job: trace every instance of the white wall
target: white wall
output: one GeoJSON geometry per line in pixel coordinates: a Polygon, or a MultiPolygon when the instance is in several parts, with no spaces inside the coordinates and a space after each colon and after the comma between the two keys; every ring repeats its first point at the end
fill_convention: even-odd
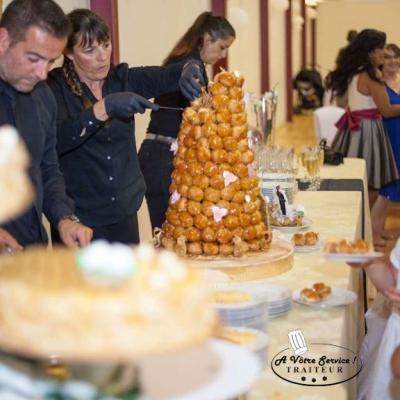
{"type": "Polygon", "coordinates": [[[301,13],[301,4],[300,0],[292,0],[292,47],[293,51],[292,60],[292,65],[293,75],[296,75],[301,68],[301,35],[304,22],[301,13]]]}
{"type": "Polygon", "coordinates": [[[318,5],[317,28],[317,61],[321,66],[321,71],[324,76],[334,65],[335,58],[339,49],[346,45],[346,36],[349,29],[361,30],[367,28],[375,28],[386,32],[388,36],[388,42],[392,42],[400,44],[400,25],[399,21],[400,11],[400,0],[345,0],[338,1],[332,0],[318,5]]]}
{"type": "Polygon", "coordinates": [[[260,93],[260,53],[259,22],[260,18],[259,13],[259,2],[252,0],[228,0],[227,17],[236,30],[236,39],[229,50],[229,70],[237,70],[245,77],[244,90],[246,91],[260,93]]]}
{"type": "Polygon", "coordinates": [[[270,50],[269,56],[270,72],[270,79],[271,87],[277,86],[279,98],[278,102],[277,121],[277,126],[284,121],[286,117],[286,69],[285,30],[285,11],[275,9],[271,7],[271,3],[270,1],[269,12],[270,19],[269,24],[270,50]]]}
{"type": "MultiPolygon", "coordinates": [[[[90,6],[90,0],[56,0],[57,3],[62,7],[65,12],[69,12],[75,8],[89,8],[90,6]]],[[[11,1],[12,0],[3,0],[3,8],[8,5],[11,1]]]]}

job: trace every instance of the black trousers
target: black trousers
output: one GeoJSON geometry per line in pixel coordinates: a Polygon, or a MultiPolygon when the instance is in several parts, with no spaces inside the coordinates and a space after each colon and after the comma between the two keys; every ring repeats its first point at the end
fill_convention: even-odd
{"type": "MultiPolygon", "coordinates": [[[[93,240],[104,239],[110,242],[118,242],[126,244],[138,244],[140,240],[139,235],[137,215],[135,214],[126,217],[125,219],[113,224],[96,227],[91,227],[93,230],[93,240]]],[[[52,239],[53,243],[61,243],[61,240],[57,230],[52,227],[51,228],[52,239]]]]}
{"type": "Polygon", "coordinates": [[[165,219],[165,215],[168,205],[170,195],[169,191],[169,187],[171,183],[171,176],[173,169],[173,154],[170,150],[170,144],[158,141],[148,139],[143,141],[138,156],[141,170],[143,174],[146,184],[146,198],[148,206],[152,228],[161,227],[165,219]]]}

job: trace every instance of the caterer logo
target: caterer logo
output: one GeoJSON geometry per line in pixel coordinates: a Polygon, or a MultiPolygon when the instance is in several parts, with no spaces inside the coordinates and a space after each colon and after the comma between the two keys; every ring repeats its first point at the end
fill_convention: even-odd
{"type": "Polygon", "coordinates": [[[306,339],[302,331],[298,329],[289,332],[288,336],[290,347],[286,348],[275,355],[271,362],[271,366],[274,373],[280,378],[284,380],[295,384],[307,386],[327,386],[339,384],[347,381],[356,377],[361,370],[362,364],[357,354],[351,350],[341,346],[324,343],[307,343],[306,339]]]}

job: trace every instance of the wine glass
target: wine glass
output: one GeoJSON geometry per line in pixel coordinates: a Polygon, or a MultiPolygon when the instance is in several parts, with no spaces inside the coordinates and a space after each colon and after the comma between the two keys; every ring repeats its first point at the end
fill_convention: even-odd
{"type": "Polygon", "coordinates": [[[320,189],[320,180],[319,175],[321,163],[321,154],[320,156],[322,150],[317,146],[315,146],[308,152],[305,161],[307,171],[310,178],[310,184],[307,190],[311,191],[320,189]]]}

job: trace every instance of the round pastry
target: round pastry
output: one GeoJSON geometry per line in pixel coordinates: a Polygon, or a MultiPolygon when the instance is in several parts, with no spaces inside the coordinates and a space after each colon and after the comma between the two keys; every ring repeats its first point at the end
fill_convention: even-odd
{"type": "Polygon", "coordinates": [[[229,97],[232,99],[241,100],[243,97],[243,91],[241,87],[235,86],[236,87],[231,87],[229,90],[229,97]]]}
{"type": "Polygon", "coordinates": [[[188,174],[193,177],[198,176],[203,174],[203,168],[200,162],[196,161],[191,161],[188,163],[187,170],[188,174]]]}
{"type": "Polygon", "coordinates": [[[209,301],[209,294],[197,271],[190,269],[172,253],[164,251],[156,251],[150,246],[142,245],[133,249],[122,245],[107,245],[101,250],[96,243],[81,252],[64,248],[57,248],[50,252],[42,248],[32,248],[12,257],[3,257],[0,261],[0,346],[3,350],[46,359],[53,354],[65,361],[112,362],[131,362],[148,355],[187,348],[207,340],[212,334],[216,325],[216,317],[209,301]]]}
{"type": "Polygon", "coordinates": [[[203,214],[199,214],[194,217],[194,224],[198,229],[203,230],[208,226],[208,218],[203,214]]]}
{"type": "Polygon", "coordinates": [[[304,246],[306,244],[305,240],[305,236],[301,233],[295,233],[293,236],[293,240],[295,245],[298,246],[304,246]]]}
{"type": "Polygon", "coordinates": [[[354,252],[361,253],[368,253],[370,249],[369,243],[364,240],[363,240],[359,239],[361,240],[356,240],[354,243],[354,252]]]}
{"type": "Polygon", "coordinates": [[[177,190],[180,195],[184,197],[187,197],[189,192],[189,186],[185,184],[181,184],[178,186],[178,190],[177,190]]]}
{"type": "Polygon", "coordinates": [[[201,235],[199,229],[193,226],[191,226],[186,230],[185,235],[188,241],[191,242],[198,242],[200,239],[201,235]]]}
{"type": "Polygon", "coordinates": [[[313,289],[317,291],[319,291],[326,287],[325,283],[321,282],[318,282],[313,284],[313,289]]]}
{"type": "Polygon", "coordinates": [[[229,98],[227,95],[223,94],[218,94],[213,97],[212,103],[215,109],[218,110],[227,108],[229,100],[229,98]]]}
{"type": "Polygon", "coordinates": [[[205,175],[206,175],[209,177],[211,177],[219,173],[219,169],[217,165],[210,161],[207,161],[204,165],[203,170],[205,175]]]}
{"type": "Polygon", "coordinates": [[[201,255],[202,253],[202,247],[200,242],[191,242],[193,243],[189,243],[187,247],[188,253],[188,254],[193,255],[201,255]]]}
{"type": "Polygon", "coordinates": [[[244,125],[240,125],[242,126],[234,126],[232,130],[232,136],[236,139],[238,140],[246,138],[247,132],[247,127],[244,125]]]}
{"type": "Polygon", "coordinates": [[[187,211],[187,206],[188,202],[186,198],[185,197],[181,197],[175,204],[175,206],[176,210],[180,212],[187,211]]]}
{"type": "Polygon", "coordinates": [[[339,247],[338,243],[334,242],[327,242],[324,247],[324,251],[328,253],[338,253],[339,251],[339,247]]]}
{"type": "Polygon", "coordinates": [[[214,229],[210,227],[205,227],[207,228],[204,228],[201,234],[201,237],[204,242],[208,242],[212,243],[216,241],[216,234],[214,229]]]}
{"type": "Polygon", "coordinates": [[[214,256],[219,254],[219,248],[218,244],[210,242],[205,242],[207,243],[203,243],[203,250],[206,255],[210,255],[214,256]]]}
{"type": "Polygon", "coordinates": [[[224,86],[229,88],[237,84],[237,78],[232,74],[226,71],[223,71],[216,75],[215,80],[217,82],[219,82],[224,85],[224,86]]]}
{"type": "Polygon", "coordinates": [[[173,237],[176,241],[177,240],[181,237],[184,237],[186,232],[186,230],[185,228],[181,226],[176,226],[173,233],[173,237]]]}
{"type": "Polygon", "coordinates": [[[198,111],[198,116],[200,120],[201,121],[199,122],[204,124],[210,118],[212,111],[209,109],[204,107],[200,107],[198,111]]]}
{"type": "Polygon", "coordinates": [[[216,119],[218,123],[228,123],[228,125],[231,121],[231,113],[228,108],[224,109],[220,109],[216,114],[216,119]]]}
{"type": "Polygon", "coordinates": [[[339,252],[342,253],[350,254],[353,253],[353,247],[349,241],[345,240],[341,240],[339,243],[339,252]]]}
{"type": "MultiPolygon", "coordinates": [[[[195,186],[191,186],[188,192],[188,195],[189,199],[199,202],[202,200],[203,200],[204,195],[203,190],[199,187],[195,186]]],[[[206,190],[207,191],[209,188],[206,189],[206,190]]]]}
{"type": "Polygon", "coordinates": [[[221,137],[217,135],[213,135],[208,138],[208,141],[211,149],[215,150],[217,149],[221,149],[223,146],[223,142],[221,137]]]}
{"type": "Polygon", "coordinates": [[[308,288],[304,288],[300,293],[301,298],[305,301],[312,303],[316,303],[321,301],[321,297],[318,292],[308,288]]]}
{"type": "Polygon", "coordinates": [[[318,234],[314,232],[308,232],[304,234],[305,240],[305,244],[308,246],[312,246],[317,244],[319,237],[318,239],[318,234]]]}
{"type": "Polygon", "coordinates": [[[217,150],[212,150],[211,154],[211,158],[214,163],[220,164],[224,162],[225,162],[226,158],[227,158],[227,154],[226,150],[222,149],[215,149],[217,150]]]}
{"type": "Polygon", "coordinates": [[[220,94],[228,94],[228,88],[219,82],[214,82],[209,84],[209,88],[211,92],[214,96],[220,94]]]}
{"type": "Polygon", "coordinates": [[[226,137],[230,136],[232,133],[232,128],[230,124],[228,123],[221,123],[217,125],[217,132],[219,136],[223,138],[226,137]]]}
{"type": "Polygon", "coordinates": [[[231,244],[220,244],[219,249],[219,254],[224,257],[231,256],[229,255],[233,254],[234,246],[231,244]]]}
{"type": "Polygon", "coordinates": [[[324,287],[320,289],[317,291],[318,293],[321,297],[323,299],[327,298],[331,293],[332,292],[331,287],[327,286],[324,286],[324,287]]]}
{"type": "Polygon", "coordinates": [[[193,224],[193,218],[191,214],[187,212],[180,212],[179,215],[180,225],[186,228],[188,228],[192,226],[193,224]]]}
{"type": "Polygon", "coordinates": [[[236,150],[232,151],[230,151],[227,153],[226,160],[228,164],[233,165],[234,165],[239,162],[241,158],[241,154],[240,151],[236,150]]]}
{"type": "Polygon", "coordinates": [[[194,177],[193,180],[193,185],[200,187],[202,189],[206,189],[209,185],[210,181],[209,177],[203,174],[204,175],[199,175],[194,177]]]}

